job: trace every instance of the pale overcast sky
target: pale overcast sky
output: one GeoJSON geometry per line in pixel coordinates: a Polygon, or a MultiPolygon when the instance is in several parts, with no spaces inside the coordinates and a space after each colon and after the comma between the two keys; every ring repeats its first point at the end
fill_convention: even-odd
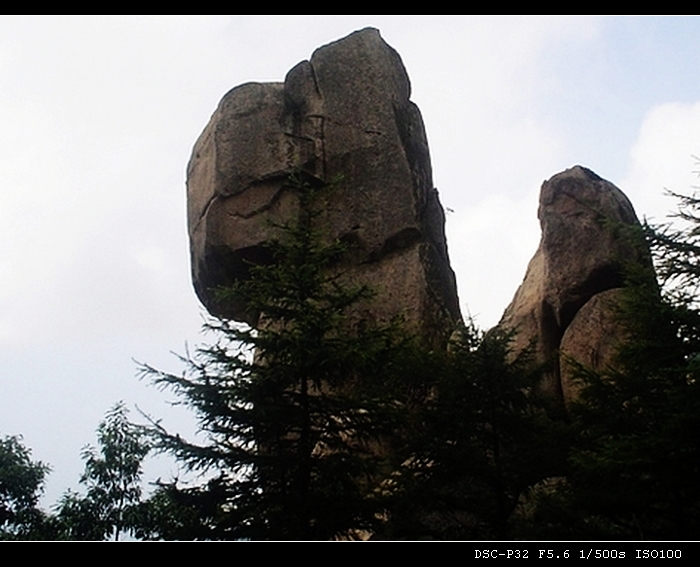
{"type": "Polygon", "coordinates": [[[508,18],[406,17],[0,18],[0,424],[0,435],[21,434],[35,457],[53,465],[46,502],[54,502],[67,487],[77,488],[81,446],[95,442],[94,430],[107,409],[120,399],[185,430],[192,429],[186,415],[165,405],[175,397],[136,380],[134,359],[176,371],[182,367],[170,353],[200,342],[201,308],[191,288],[185,216],[185,170],[192,146],[225,92],[247,81],[281,81],[289,69],[320,46],[371,25],[400,53],[412,81],[412,98],[423,112],[432,156],[434,180],[448,213],[448,244],[464,314],[471,313],[483,329],[496,323],[521,281],[538,242],[537,197],[541,182],[571,165],[583,164],[621,187],[639,213],[662,221],[674,202],[662,196],[664,188],[687,192],[698,182],[693,155],[700,154],[700,18],[508,18]]]}

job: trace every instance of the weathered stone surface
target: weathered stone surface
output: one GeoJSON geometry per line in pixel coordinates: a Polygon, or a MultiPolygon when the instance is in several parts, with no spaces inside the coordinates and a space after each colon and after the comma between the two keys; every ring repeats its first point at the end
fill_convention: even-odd
{"type": "Polygon", "coordinates": [[[575,379],[577,372],[576,364],[595,370],[604,371],[609,366],[613,366],[617,352],[628,334],[617,316],[617,312],[623,292],[623,288],[614,288],[593,296],[577,313],[563,334],[559,350],[561,383],[564,402],[568,403],[576,399],[581,387],[575,379]]]}
{"type": "Polygon", "coordinates": [[[352,260],[342,269],[353,282],[367,284],[378,294],[372,305],[372,317],[385,321],[399,314],[424,333],[448,334],[460,317],[454,274],[450,267],[444,233],[444,213],[433,185],[428,147],[420,111],[410,100],[410,81],[398,54],[382,40],[377,29],[364,29],[315,51],[310,60],[297,64],[282,83],[240,85],[226,94],[195,145],[188,169],[188,215],[194,287],[209,312],[255,323],[255,318],[242,305],[233,307],[233,312],[222,313],[214,300],[212,288],[246,277],[248,261],[264,261],[264,243],[275,236],[274,224],[294,218],[298,207],[294,194],[283,187],[290,173],[301,170],[309,179],[327,183],[340,179],[324,206],[323,222],[330,237],[353,243],[352,260]]]}
{"type": "Polygon", "coordinates": [[[631,262],[643,265],[652,279],[654,275],[648,251],[635,235],[638,220],[630,201],[617,187],[585,168],[577,166],[554,176],[542,185],[538,214],[542,230],[540,245],[529,265],[525,278],[498,325],[515,331],[513,350],[516,355],[530,348],[536,362],[550,365],[542,386],[543,390],[562,399],[575,395],[569,370],[563,383],[559,356],[561,348],[574,358],[581,357],[580,363],[603,369],[610,361],[616,342],[621,340],[622,329],[613,323],[613,309],[610,304],[613,294],[601,295],[606,291],[624,287],[626,266],[631,262]]]}

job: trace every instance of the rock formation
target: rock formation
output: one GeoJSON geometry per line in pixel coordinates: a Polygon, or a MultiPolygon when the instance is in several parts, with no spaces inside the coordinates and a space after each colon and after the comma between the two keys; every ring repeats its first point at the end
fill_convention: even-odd
{"type": "Polygon", "coordinates": [[[316,50],[309,61],[303,61],[288,72],[284,83],[247,83],[227,92],[194,147],[188,170],[188,218],[194,287],[200,299],[210,312],[255,324],[257,319],[242,304],[225,313],[215,300],[212,289],[246,277],[249,263],[264,261],[264,244],[275,236],[274,224],[290,220],[297,212],[296,196],[284,188],[289,174],[300,171],[313,182],[337,184],[324,206],[323,222],[329,237],[352,243],[353,256],[342,269],[353,282],[366,284],[377,293],[371,312],[374,319],[386,321],[398,315],[426,335],[448,334],[460,317],[454,273],[450,267],[444,233],[444,213],[433,185],[429,152],[420,110],[410,100],[410,83],[399,55],[381,39],[378,30],[368,28],[316,50]]]}
{"type": "Polygon", "coordinates": [[[544,183],[541,190],[538,214],[542,231],[541,242],[528,267],[524,280],[504,314],[499,326],[515,331],[513,350],[516,355],[530,348],[536,362],[549,365],[542,386],[545,392],[567,401],[576,395],[576,388],[572,380],[571,359],[595,369],[602,369],[611,362],[616,347],[624,337],[624,331],[615,318],[615,305],[625,284],[625,269],[631,263],[642,265],[651,278],[655,278],[648,249],[634,236],[639,223],[630,201],[617,187],[585,168],[577,166],[556,175],[544,183]]]}

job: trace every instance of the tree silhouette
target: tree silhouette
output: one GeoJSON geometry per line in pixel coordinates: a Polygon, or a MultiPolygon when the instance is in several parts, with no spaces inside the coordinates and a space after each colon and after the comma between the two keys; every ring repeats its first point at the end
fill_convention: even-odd
{"type": "Polygon", "coordinates": [[[217,337],[215,344],[198,349],[194,356],[182,357],[188,368],[183,375],[163,373],[145,365],[142,370],[160,385],[174,389],[196,413],[207,440],[202,444],[187,441],[156,426],[160,445],[192,469],[206,471],[210,479],[196,487],[164,486],[159,494],[160,502],[175,505],[190,520],[168,527],[170,536],[205,539],[299,539],[308,540],[359,537],[376,529],[384,509],[380,484],[388,456],[386,446],[395,430],[400,399],[392,394],[392,371],[404,343],[394,325],[374,325],[350,318],[351,308],[371,298],[370,290],[345,282],[341,264],[348,247],[327,237],[318,227],[319,194],[333,187],[318,187],[298,176],[291,178],[286,188],[299,198],[299,217],[292,222],[277,227],[280,237],[267,245],[268,264],[250,266],[250,278],[221,291],[220,300],[241,302],[260,318],[257,330],[225,319],[212,319],[205,328],[217,337]]]}

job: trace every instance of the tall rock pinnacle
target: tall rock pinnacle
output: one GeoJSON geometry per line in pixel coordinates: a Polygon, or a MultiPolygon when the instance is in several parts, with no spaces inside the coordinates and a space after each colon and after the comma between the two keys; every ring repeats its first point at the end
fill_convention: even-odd
{"type": "Polygon", "coordinates": [[[246,83],[227,92],[196,143],[188,167],[188,217],[194,287],[200,299],[210,312],[255,324],[255,317],[241,304],[224,313],[216,303],[212,289],[246,277],[249,263],[264,261],[264,244],[275,236],[275,226],[291,219],[297,210],[296,196],[284,187],[289,175],[299,171],[313,182],[336,183],[336,188],[324,203],[323,224],[330,238],[351,242],[353,253],[341,270],[355,283],[366,284],[377,293],[370,309],[371,317],[384,322],[396,316],[404,317],[408,324],[428,335],[448,335],[460,317],[454,274],[450,266],[444,232],[444,213],[433,185],[428,145],[420,112],[410,98],[410,83],[398,53],[384,42],[377,29],[367,28],[316,50],[309,61],[301,62],[289,71],[283,83],[246,83]]]}
{"type": "Polygon", "coordinates": [[[567,363],[569,358],[594,369],[602,369],[611,362],[616,348],[624,338],[625,332],[615,318],[615,304],[625,283],[625,269],[631,263],[642,265],[651,278],[655,278],[648,249],[630,234],[639,223],[630,201],[617,187],[585,168],[577,166],[556,175],[544,183],[541,190],[538,214],[542,231],[540,245],[529,265],[524,280],[498,326],[515,332],[513,347],[515,355],[531,347],[537,363],[549,363],[551,369],[544,378],[543,390],[568,402],[577,393],[567,363]]]}

